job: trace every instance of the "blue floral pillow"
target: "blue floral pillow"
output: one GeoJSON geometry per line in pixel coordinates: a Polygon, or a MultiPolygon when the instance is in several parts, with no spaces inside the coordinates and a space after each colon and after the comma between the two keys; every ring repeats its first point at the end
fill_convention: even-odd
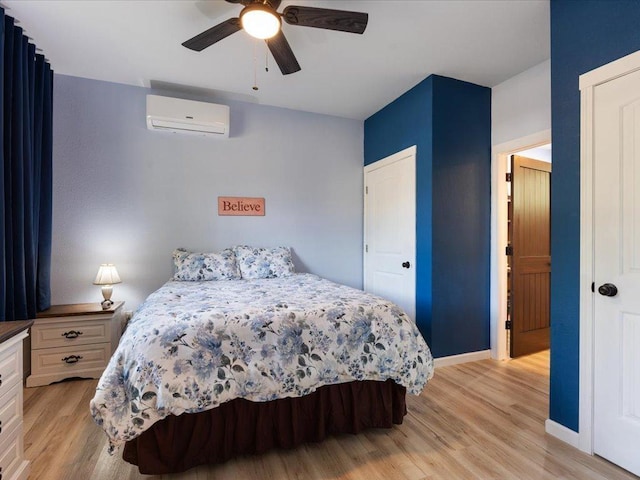
{"type": "Polygon", "coordinates": [[[236,246],[234,249],[242,278],[247,279],[270,278],[288,276],[295,272],[291,254],[290,247],[262,248],[257,248],[246,246],[236,246]]]}
{"type": "Polygon", "coordinates": [[[173,251],[173,257],[176,270],[172,280],[181,281],[200,281],[223,280],[233,280],[241,278],[235,254],[232,249],[226,249],[216,253],[192,253],[180,248],[173,251]]]}

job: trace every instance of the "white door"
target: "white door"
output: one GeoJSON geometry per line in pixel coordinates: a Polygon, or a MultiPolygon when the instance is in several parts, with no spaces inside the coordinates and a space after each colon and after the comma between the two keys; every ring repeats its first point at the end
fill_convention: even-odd
{"type": "Polygon", "coordinates": [[[595,282],[594,307],[594,405],[593,442],[594,452],[640,476],[640,70],[594,87],[594,204],[594,278],[595,282]]]}
{"type": "Polygon", "coordinates": [[[364,200],[364,286],[365,290],[392,301],[400,306],[415,321],[415,271],[416,201],[415,168],[416,147],[414,146],[365,167],[364,174],[365,195],[364,200]]]}

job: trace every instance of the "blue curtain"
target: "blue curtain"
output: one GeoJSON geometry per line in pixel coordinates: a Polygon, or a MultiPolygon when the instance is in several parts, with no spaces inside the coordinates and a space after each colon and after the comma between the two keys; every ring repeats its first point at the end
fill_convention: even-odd
{"type": "Polygon", "coordinates": [[[2,254],[0,265],[0,321],[35,318],[36,312],[50,307],[50,281],[52,214],[52,105],[53,71],[43,55],[36,54],[36,49],[23,34],[22,28],[15,26],[14,20],[0,8],[0,138],[2,165],[0,172],[0,197],[4,203],[0,213],[0,247],[2,254]]]}

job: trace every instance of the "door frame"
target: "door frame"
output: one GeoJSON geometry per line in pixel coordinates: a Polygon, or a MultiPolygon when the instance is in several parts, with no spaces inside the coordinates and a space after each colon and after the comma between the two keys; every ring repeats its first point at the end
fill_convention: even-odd
{"type": "Polygon", "coordinates": [[[551,130],[547,129],[530,135],[492,146],[492,156],[491,231],[490,288],[490,332],[491,358],[499,360],[505,360],[510,358],[507,339],[507,333],[504,327],[507,316],[507,259],[505,253],[505,248],[508,242],[508,225],[507,218],[508,214],[507,185],[506,178],[508,157],[521,151],[551,143],[551,130]]]}
{"type": "Polygon", "coordinates": [[[624,75],[640,70],[640,50],[579,76],[579,87],[581,94],[580,161],[580,284],[579,319],[580,323],[579,396],[579,427],[577,448],[593,455],[594,376],[594,297],[591,287],[594,277],[594,216],[593,196],[594,188],[593,127],[594,87],[624,75]]]}
{"type": "MultiPolygon", "coordinates": [[[[416,164],[417,146],[414,145],[405,149],[369,164],[364,167],[363,172],[363,241],[362,249],[363,261],[363,288],[366,292],[367,286],[367,253],[365,249],[367,242],[367,176],[369,172],[385,167],[409,157],[412,157],[412,176],[409,180],[409,188],[413,188],[414,192],[414,209],[413,214],[414,222],[414,226],[417,225],[416,216],[417,210],[416,171],[416,164]]],[[[417,232],[415,227],[413,233],[414,237],[413,246],[413,251],[409,253],[408,260],[414,268],[411,269],[414,276],[413,316],[412,320],[416,321],[416,311],[417,281],[416,277],[417,267],[416,263],[417,241],[417,232]]]]}

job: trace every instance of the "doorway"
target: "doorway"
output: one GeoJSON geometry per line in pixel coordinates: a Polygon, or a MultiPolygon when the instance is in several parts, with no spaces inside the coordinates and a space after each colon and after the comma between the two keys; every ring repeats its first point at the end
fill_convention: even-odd
{"type": "Polygon", "coordinates": [[[508,184],[505,180],[508,172],[508,163],[511,155],[520,153],[524,155],[537,156],[540,150],[536,153],[530,150],[540,147],[547,151],[545,155],[550,158],[551,130],[545,130],[534,134],[494,146],[492,150],[492,197],[491,220],[491,260],[490,281],[491,285],[490,308],[490,323],[491,357],[500,360],[506,360],[510,358],[509,336],[505,328],[507,319],[508,303],[508,292],[507,257],[505,253],[505,248],[508,244],[508,184]]]}

